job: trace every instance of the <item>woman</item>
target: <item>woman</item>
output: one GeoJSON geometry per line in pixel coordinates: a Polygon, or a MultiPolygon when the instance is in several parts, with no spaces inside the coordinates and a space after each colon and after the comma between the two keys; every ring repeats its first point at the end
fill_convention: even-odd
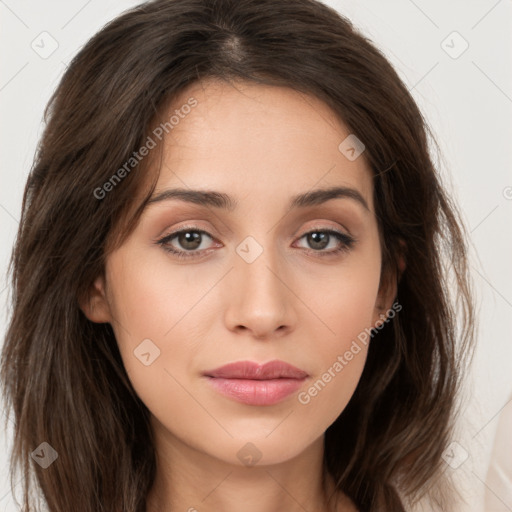
{"type": "Polygon", "coordinates": [[[404,84],[381,53],[334,10],[316,1],[155,0],[125,13],[96,34],[70,64],[47,109],[47,124],[25,191],[22,217],[13,257],[13,311],[3,350],[2,377],[7,406],[15,411],[16,427],[12,460],[23,467],[27,510],[29,476],[33,471],[50,511],[65,511],[285,510],[388,511],[411,510],[423,497],[439,510],[449,510],[455,493],[443,472],[442,453],[450,442],[460,374],[472,343],[473,312],[463,228],[457,210],[444,191],[429,154],[427,125],[404,84]],[[456,323],[457,305],[461,305],[462,329],[456,323]],[[448,278],[453,277],[455,296],[448,291],[448,278]]]}

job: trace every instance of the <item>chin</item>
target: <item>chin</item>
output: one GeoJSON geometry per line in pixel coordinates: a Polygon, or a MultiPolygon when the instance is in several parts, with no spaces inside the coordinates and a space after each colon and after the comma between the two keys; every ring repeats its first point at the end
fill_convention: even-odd
{"type": "Polygon", "coordinates": [[[212,444],[216,446],[215,453],[211,453],[211,446],[208,451],[215,457],[227,463],[242,467],[267,466],[284,463],[298,456],[322,436],[323,432],[313,438],[306,438],[303,431],[298,430],[291,433],[289,429],[281,432],[262,435],[254,431],[246,430],[243,435],[237,436],[233,432],[234,438],[224,443],[212,440],[212,444]]]}

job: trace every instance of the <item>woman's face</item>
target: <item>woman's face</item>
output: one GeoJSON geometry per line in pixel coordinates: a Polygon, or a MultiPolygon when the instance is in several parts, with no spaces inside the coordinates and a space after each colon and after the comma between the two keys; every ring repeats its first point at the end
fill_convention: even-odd
{"type": "Polygon", "coordinates": [[[235,86],[212,81],[194,84],[176,99],[165,120],[176,114],[162,141],[153,135],[154,141],[164,145],[164,158],[153,201],[147,206],[137,226],[123,245],[108,256],[104,277],[96,280],[91,308],[84,308],[90,320],[112,323],[124,365],[135,390],[150,411],[157,438],[173,445],[182,444],[231,464],[272,464],[291,459],[319,439],[344,409],[353,394],[365,364],[369,328],[377,325],[394,297],[394,290],[379,290],[381,259],[377,222],[374,212],[372,174],[352,136],[322,101],[288,89],[237,82],[235,86]],[[317,191],[340,187],[339,194],[323,195],[317,191]],[[216,195],[211,199],[191,200],[206,192],[216,195]],[[215,369],[237,362],[253,362],[221,370],[215,369]]]}

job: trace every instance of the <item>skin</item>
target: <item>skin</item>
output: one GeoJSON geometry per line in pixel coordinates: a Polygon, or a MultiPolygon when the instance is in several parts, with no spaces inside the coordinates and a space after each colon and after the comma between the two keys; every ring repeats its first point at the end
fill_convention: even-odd
{"type": "MultiPolygon", "coordinates": [[[[149,205],[126,242],[107,257],[105,275],[97,278],[83,310],[90,320],[112,324],[127,373],[138,395],[150,410],[157,457],[157,476],[148,498],[147,511],[212,511],[239,512],[357,510],[341,492],[336,506],[328,507],[326,499],[334,492],[331,478],[322,481],[323,439],[326,430],[345,408],[357,385],[365,363],[367,348],[364,344],[350,362],[307,404],[300,403],[296,392],[278,404],[261,406],[242,404],[214,391],[201,373],[233,361],[250,360],[262,363],[279,358],[310,374],[299,391],[304,393],[345,353],[363,330],[377,325],[397,294],[394,286],[379,289],[381,258],[377,221],[374,214],[372,173],[363,155],[352,162],[337,148],[350,132],[321,100],[289,89],[240,82],[231,84],[211,80],[193,84],[174,100],[170,113],[193,96],[199,103],[164,139],[164,158],[155,193],[173,187],[220,191],[239,201],[233,212],[174,199],[149,205]],[[198,249],[199,257],[180,261],[155,241],[189,225],[206,232],[198,249]],[[368,210],[352,198],[336,198],[319,205],[289,211],[285,205],[296,194],[333,186],[355,188],[367,202],[368,210]],[[332,235],[326,247],[318,249],[304,234],[328,229],[338,230],[358,240],[350,249],[330,257],[320,255],[341,246],[332,235]],[[264,251],[250,264],[235,251],[248,235],[254,238],[264,251]],[[147,338],[159,348],[161,354],[147,367],[134,354],[134,350],[147,338]],[[255,465],[246,466],[236,454],[248,443],[253,443],[261,457],[255,465]]],[[[168,245],[185,252],[190,245],[176,237],[168,245]]]]}

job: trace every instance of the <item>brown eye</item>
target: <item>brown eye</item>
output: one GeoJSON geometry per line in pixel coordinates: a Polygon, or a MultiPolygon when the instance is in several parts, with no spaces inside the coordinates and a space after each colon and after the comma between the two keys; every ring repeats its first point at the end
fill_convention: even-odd
{"type": "Polygon", "coordinates": [[[317,229],[303,235],[300,239],[305,239],[308,246],[306,249],[310,249],[310,252],[317,252],[321,256],[328,256],[337,254],[343,251],[348,251],[355,244],[356,240],[350,236],[334,230],[328,229],[317,229]],[[326,251],[326,249],[332,241],[337,242],[332,250],[326,251]]]}
{"type": "Polygon", "coordinates": [[[198,232],[188,231],[181,231],[176,237],[178,242],[181,247],[187,250],[195,250],[200,246],[202,239],[201,240],[202,235],[198,232]]]}
{"type": "Polygon", "coordinates": [[[213,237],[203,230],[188,227],[165,236],[165,237],[156,242],[160,245],[168,252],[175,255],[180,258],[197,257],[201,255],[202,251],[207,249],[210,247],[204,247],[199,249],[206,236],[213,241],[213,237]]]}
{"type": "Polygon", "coordinates": [[[313,249],[321,250],[325,248],[330,240],[331,235],[323,232],[313,232],[306,235],[308,243],[313,249]]]}

